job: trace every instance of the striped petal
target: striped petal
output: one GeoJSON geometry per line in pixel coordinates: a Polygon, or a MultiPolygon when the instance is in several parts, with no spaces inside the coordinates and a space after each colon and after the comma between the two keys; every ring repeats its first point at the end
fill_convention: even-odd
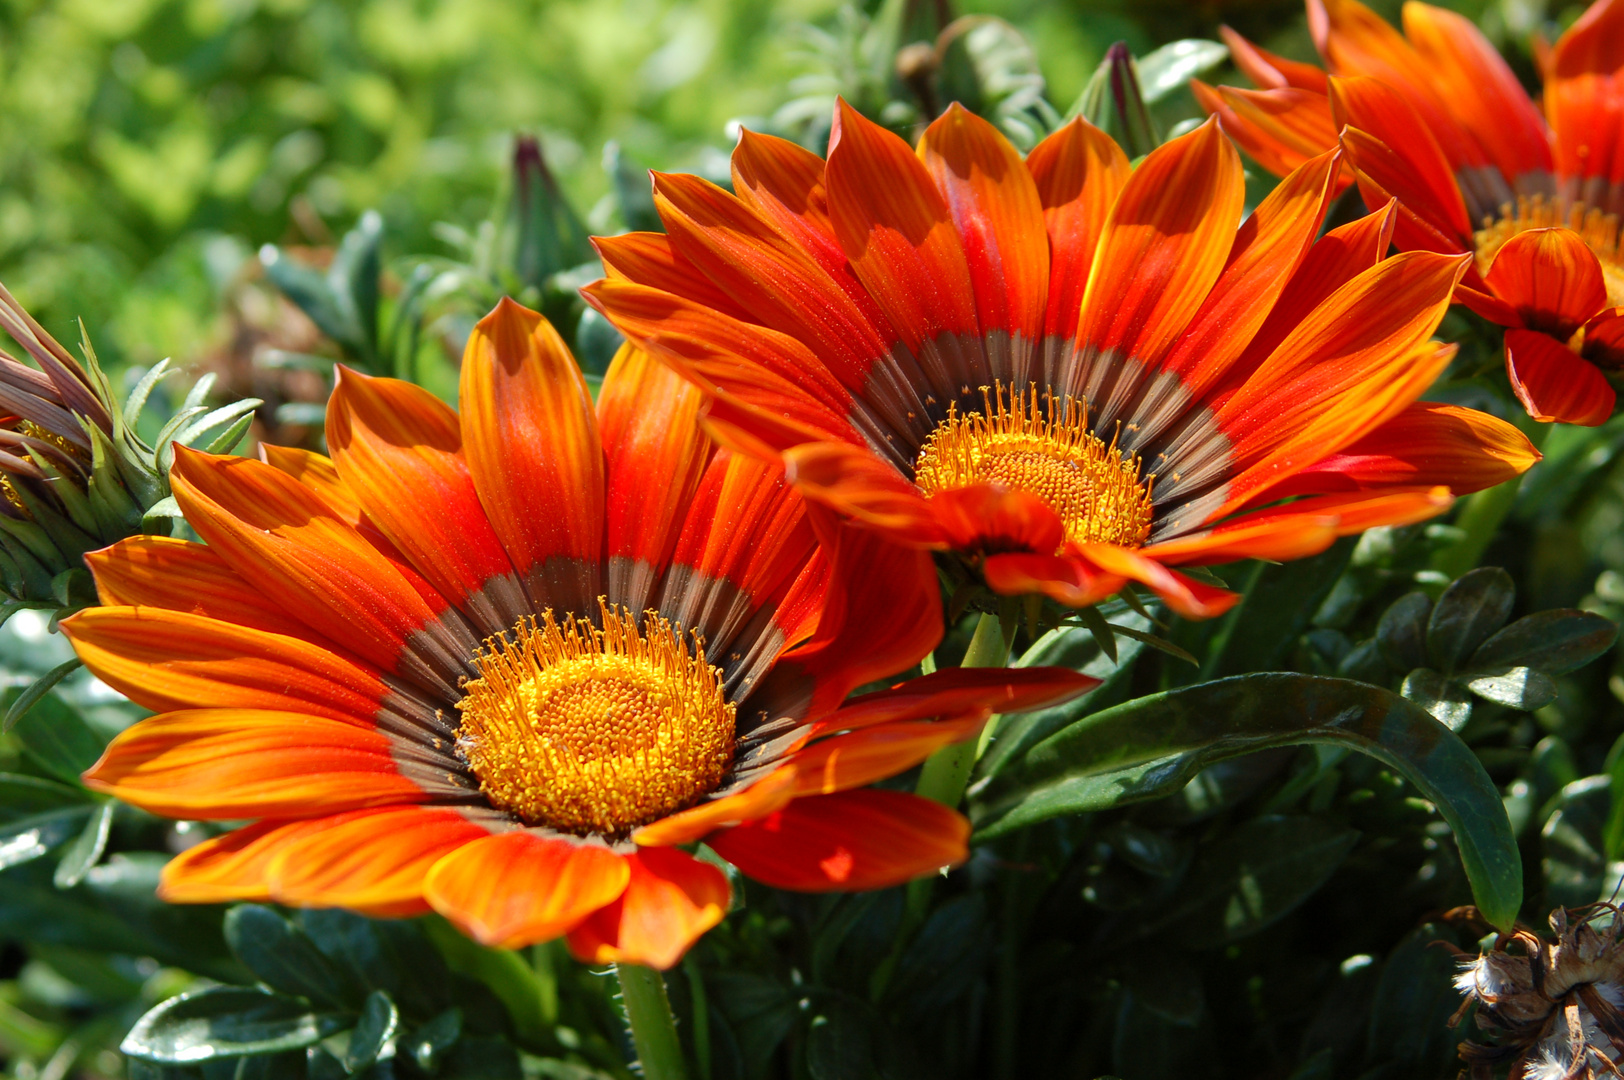
{"type": "Polygon", "coordinates": [[[631,874],[621,895],[571,931],[567,940],[572,953],[584,963],[634,963],[663,970],[674,966],[699,937],[722,920],[732,900],[726,876],[718,868],[673,848],[648,848],[624,858],[631,874]]]}
{"type": "Polygon", "coordinates": [[[612,281],[631,281],[686,298],[736,319],[750,321],[746,310],[708,279],[705,275],[674,248],[669,237],[663,233],[634,232],[612,237],[593,237],[592,241],[603,263],[607,278],[612,281]]]}
{"type": "Polygon", "coordinates": [[[176,498],[194,529],[251,585],[267,593],[312,628],[382,668],[396,672],[450,699],[476,643],[450,607],[433,611],[410,581],[315,493],[269,465],[249,459],[205,455],[179,447],[170,479],[176,498]]]}
{"type": "Polygon", "coordinates": [[[1324,94],[1327,86],[1327,76],[1323,69],[1310,64],[1290,60],[1257,46],[1227,26],[1220,26],[1219,35],[1230,51],[1231,62],[1260,88],[1269,89],[1292,87],[1324,94]]]}
{"type": "MultiPolygon", "coordinates": [[[[1075,337],[1083,300],[1098,244],[1110,211],[1130,175],[1129,159],[1110,137],[1081,118],[1076,118],[1040,142],[1025,159],[1036,186],[1049,239],[1051,262],[1043,331],[1046,336],[1069,342],[1075,337]]],[[[1046,373],[1051,382],[1055,372],[1046,373]]]]}
{"type": "Polygon", "coordinates": [[[1099,684],[1097,679],[1055,666],[998,669],[944,669],[848,700],[840,709],[819,719],[810,729],[813,739],[837,732],[859,730],[883,724],[962,714],[984,709],[997,713],[1015,713],[1044,708],[1081,695],[1099,684]]]}
{"type": "Polygon", "coordinates": [[[606,374],[598,397],[598,426],[603,441],[607,470],[606,523],[609,602],[640,612],[647,607],[674,548],[685,511],[693,499],[713,447],[697,423],[703,399],[700,390],[629,343],[616,354],[606,374]]]}
{"type": "Polygon", "coordinates": [[[491,834],[452,808],[414,807],[389,807],[322,820],[320,826],[282,844],[263,870],[272,897],[282,904],[300,907],[341,907],[377,917],[400,917],[424,914],[431,910],[423,895],[427,874],[444,857],[491,834]]]}
{"type": "Polygon", "coordinates": [[[1205,619],[1217,617],[1231,608],[1240,599],[1239,595],[1204,583],[1173,571],[1157,560],[1127,549],[1105,544],[1085,544],[1076,546],[1073,553],[1092,563],[1105,573],[1141,583],[1151,588],[1172,611],[1188,619],[1205,619]]]}
{"type": "Polygon", "coordinates": [[[939,721],[907,721],[882,724],[818,741],[789,757],[796,771],[795,797],[831,794],[859,787],[902,773],[918,764],[938,750],[976,735],[991,713],[985,708],[939,721]]]}
{"type": "Polygon", "coordinates": [[[731,158],[733,189],[738,198],[810,254],[824,270],[839,280],[842,272],[851,276],[829,216],[822,158],[789,140],[743,129],[731,158]]]}
{"type": "Polygon", "coordinates": [[[974,484],[967,487],[943,491],[933,496],[927,503],[947,543],[956,551],[972,556],[1009,551],[1031,551],[1049,553],[1058,549],[1064,539],[1064,526],[1059,516],[1040,498],[1028,492],[991,484],[974,484]]]}
{"type": "Polygon", "coordinates": [[[1567,181],[1565,194],[1610,213],[1624,213],[1624,44],[1624,4],[1616,0],[1597,0],[1578,18],[1552,49],[1543,100],[1554,134],[1557,173],[1567,181]]]}
{"type": "Polygon", "coordinates": [[[310,642],[186,613],[147,607],[102,607],[83,610],[61,624],[81,660],[101,679],[139,705],[155,711],[216,707],[302,712],[368,727],[391,693],[375,669],[364,668],[310,642]]]}
{"type": "Polygon", "coordinates": [[[1453,500],[1446,487],[1416,487],[1368,493],[1336,494],[1303,499],[1279,507],[1231,518],[1215,528],[1142,549],[1146,556],[1170,565],[1208,565],[1246,559],[1285,561],[1311,556],[1325,550],[1336,537],[1355,534],[1377,526],[1403,526],[1432,518],[1449,509],[1453,500]]]}
{"type": "Polygon", "coordinates": [[[460,396],[465,456],[479,500],[536,607],[578,612],[591,611],[600,589],[605,487],[603,453],[586,384],[562,340],[542,316],[504,298],[473,330],[463,357],[460,396]]]}
{"type": "Polygon", "coordinates": [[[865,448],[839,443],[828,442],[797,445],[783,455],[787,477],[809,498],[884,532],[899,543],[929,546],[943,544],[945,537],[930,505],[895,467],[882,461],[865,448]]]}
{"type": "Polygon", "coordinates": [[[1088,561],[1070,556],[1029,553],[1006,553],[989,556],[982,564],[983,579],[995,593],[1006,596],[1044,595],[1067,607],[1089,607],[1118,593],[1127,583],[1127,577],[1106,572],[1088,561]]]}
{"type": "Polygon", "coordinates": [[[1607,306],[1607,290],[1600,263],[1580,235],[1566,228],[1542,228],[1517,233],[1500,248],[1483,279],[1496,296],[1516,311],[1522,326],[1565,341],[1598,312],[1607,306]]]}
{"type": "Polygon", "coordinates": [[[888,887],[962,863],[967,856],[968,822],[954,810],[928,799],[890,790],[864,789],[798,799],[767,817],[714,834],[707,843],[747,876],[774,887],[805,892],[860,891],[888,887]]]}
{"type": "Polygon", "coordinates": [[[463,845],[440,859],[428,873],[422,893],[431,906],[466,934],[489,948],[514,948],[555,938],[574,928],[595,911],[612,902],[626,889],[630,875],[629,860],[601,845],[516,831],[486,837],[463,845]]]}
{"type": "Polygon", "coordinates": [[[365,807],[424,801],[428,793],[397,770],[392,753],[394,745],[386,736],[348,723],[300,713],[231,709],[196,709],[159,715],[140,722],[118,735],[84,777],[86,785],[163,816],[205,820],[226,820],[268,817],[306,817],[365,807]]]}
{"type": "Polygon", "coordinates": [[[342,367],[327,409],[326,434],[334,465],[368,517],[440,593],[469,615],[482,632],[493,635],[513,626],[528,606],[502,545],[486,519],[462,455],[462,438],[458,414],[422,388],[393,379],[373,378],[342,367]]]}
{"type": "MultiPolygon", "coordinates": [[[[1191,80],[1191,89],[1198,103],[1207,113],[1217,116],[1224,130],[1246,154],[1273,175],[1283,176],[1337,145],[1338,137],[1325,92],[1285,87],[1276,89],[1250,90],[1225,86],[1212,87],[1198,80],[1191,80]]],[[[1349,182],[1345,171],[1338,174],[1337,185],[1339,191],[1349,182]]]]}
{"type": "Polygon", "coordinates": [[[994,376],[1020,384],[1026,383],[1035,345],[1043,329],[1045,305],[1049,291],[1049,246],[1044,213],[1036,183],[1015,148],[989,123],[955,102],[925,130],[917,154],[942,194],[960,236],[974,289],[978,318],[983,335],[988,335],[994,376]],[[1008,358],[997,355],[1004,342],[991,336],[1001,333],[1010,337],[1008,358]]]}
{"type": "Polygon", "coordinates": [[[1090,276],[1078,330],[1078,346],[1156,366],[1193,317],[1223,269],[1239,222],[1244,196],[1243,172],[1234,150],[1215,123],[1211,122],[1152,151],[1132,174],[1107,219],[1090,276]]]}
{"type": "Polygon", "coordinates": [[[701,840],[716,829],[763,816],[784,806],[792,797],[798,779],[793,767],[779,767],[740,791],[704,802],[639,829],[632,836],[633,842],[644,847],[672,846],[701,840]]]}
{"type": "Polygon", "coordinates": [[[321,828],[329,818],[287,821],[273,820],[256,823],[204,841],[178,854],[164,866],[157,890],[158,897],[168,903],[226,903],[250,901],[270,902],[271,898],[265,879],[265,870],[271,860],[290,842],[321,828]]]}
{"type": "Polygon", "coordinates": [[[303,622],[292,617],[237,574],[226,561],[208,547],[181,539],[138,535],[84,556],[96,580],[100,602],[107,606],[139,605],[189,613],[232,624],[329,646],[328,640],[303,622]]]}
{"type": "Polygon", "coordinates": [[[1530,416],[1539,421],[1568,423],[1583,426],[1597,426],[1611,417],[1617,394],[1598,368],[1575,354],[1562,343],[1542,333],[1530,330],[1512,329],[1505,333],[1506,362],[1512,388],[1530,416]]]}
{"type": "Polygon", "coordinates": [[[825,176],[832,225],[854,271],[888,317],[908,349],[916,353],[942,335],[975,336],[979,331],[969,267],[948,207],[925,168],[905,142],[840,101],[837,106],[825,176]]]}
{"type": "Polygon", "coordinates": [[[1472,21],[1455,12],[1427,4],[1409,2],[1402,10],[1404,32],[1433,82],[1451,88],[1443,100],[1447,108],[1509,182],[1527,174],[1541,174],[1547,181],[1553,167],[1548,130],[1540,113],[1510,67],[1472,21]]]}

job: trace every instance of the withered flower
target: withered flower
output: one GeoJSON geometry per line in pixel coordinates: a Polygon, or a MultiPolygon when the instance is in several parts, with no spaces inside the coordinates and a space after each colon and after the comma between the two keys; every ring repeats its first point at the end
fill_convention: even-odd
{"type": "Polygon", "coordinates": [[[1587,1080],[1624,1076],[1619,1064],[1624,1061],[1624,912],[1609,902],[1574,909],[1558,908],[1549,916],[1555,943],[1546,940],[1524,926],[1496,940],[1493,947],[1470,960],[1462,953],[1464,965],[1454,984],[1467,997],[1454,1022],[1475,1004],[1477,1026],[1489,1036],[1485,1043],[1463,1042],[1459,1051],[1473,1079],[1488,1078],[1509,1061],[1509,1080],[1587,1080]]]}

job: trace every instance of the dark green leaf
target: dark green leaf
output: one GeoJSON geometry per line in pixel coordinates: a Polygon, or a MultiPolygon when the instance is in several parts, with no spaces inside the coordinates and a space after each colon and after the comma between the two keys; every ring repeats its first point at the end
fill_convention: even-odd
{"type": "Polygon", "coordinates": [[[1358,840],[1359,832],[1320,818],[1303,816],[1269,816],[1246,822],[1214,843],[1199,850],[1179,900],[1150,924],[1147,930],[1169,932],[1191,947],[1204,948],[1226,944],[1256,933],[1298,906],[1329,878],[1358,840]]]}
{"type": "Polygon", "coordinates": [[[439,1014],[412,1032],[405,1041],[403,1048],[422,1071],[434,1073],[447,1049],[457,1042],[462,1034],[462,1010],[454,1007],[439,1014]]]}
{"type": "Polygon", "coordinates": [[[66,889],[78,884],[100,859],[106,846],[115,812],[115,803],[108,802],[97,805],[86,824],[64,853],[53,875],[53,882],[58,889],[66,889]]]}
{"type": "Polygon", "coordinates": [[[1400,690],[1403,697],[1417,704],[1453,731],[1460,731],[1471,717],[1472,699],[1466,691],[1452,680],[1436,671],[1426,668],[1420,668],[1408,673],[1400,690]]]}
{"type": "Polygon", "coordinates": [[[61,680],[84,665],[78,658],[74,657],[41,676],[21,692],[11,704],[6,713],[0,731],[10,731],[17,721],[29,712],[43,696],[56,686],[61,680]]]}
{"type": "Polygon", "coordinates": [[[870,1080],[874,1072],[871,1021],[864,1011],[849,1003],[837,1001],[813,1018],[807,1031],[806,1052],[807,1070],[813,1080],[870,1080]]]}
{"type": "Polygon", "coordinates": [[[1463,665],[1479,646],[1504,625],[1510,615],[1515,599],[1515,586],[1509,574],[1499,567],[1480,567],[1464,574],[1446,589],[1435,606],[1427,627],[1427,650],[1431,664],[1447,674],[1463,665]]]}
{"type": "Polygon", "coordinates": [[[1521,903],[1521,863],[1500,795],[1475,756],[1459,738],[1423,710],[1389,691],[1346,680],[1285,673],[1264,673],[1207,683],[1142,698],[1084,717],[1029,749],[989,783],[970,809],[982,839],[1061,815],[1102,809],[1172,793],[1211,763],[1269,747],[1320,743],[1344,746],[1379,759],[1399,771],[1436,805],[1453,830],[1480,909],[1496,926],[1510,926],[1521,903]]]}
{"type": "Polygon", "coordinates": [[[242,904],[227,913],[224,925],[226,939],[234,955],[269,987],[282,993],[304,997],[321,1006],[336,1007],[352,1006],[360,1000],[361,994],[350,978],[316,947],[309,937],[272,909],[256,904],[242,904]]]}
{"type": "Polygon", "coordinates": [[[376,989],[367,995],[344,1055],[344,1064],[347,1072],[354,1073],[372,1064],[399,1029],[399,1013],[388,995],[376,989]]]}
{"type": "Polygon", "coordinates": [[[736,1036],[746,1075],[755,1076],[763,1071],[767,1062],[795,1025],[799,1010],[797,1004],[798,996],[792,988],[773,978],[742,971],[719,971],[706,980],[731,1030],[736,1036]]]}
{"type": "Polygon", "coordinates": [[[310,1011],[303,1003],[262,990],[236,987],[213,987],[170,998],[141,1017],[120,1046],[123,1054],[161,1064],[199,1063],[222,1057],[268,1054],[308,1047],[342,1028],[343,1022],[337,1017],[310,1011]]]}
{"type": "Polygon", "coordinates": [[[1541,843],[1547,895],[1551,903],[1574,907],[1604,899],[1612,887],[1608,881],[1605,834],[1613,801],[1610,779],[1606,774],[1576,780],[1561,790],[1557,809],[1550,816],[1541,832],[1541,843]]]}
{"type": "Polygon", "coordinates": [[[1553,675],[1575,670],[1606,652],[1618,637],[1618,627],[1609,620],[1590,612],[1568,609],[1551,609],[1524,617],[1501,629],[1481,645],[1471,657],[1471,666],[1484,668],[1502,665],[1525,665],[1553,675]]]}
{"type": "Polygon", "coordinates": [[[1204,679],[1277,668],[1294,641],[1308,628],[1310,619],[1346,567],[1356,542],[1352,537],[1342,539],[1317,557],[1280,564],[1258,563],[1248,582],[1238,589],[1245,599],[1223,620],[1219,635],[1201,670],[1204,679]]]}
{"type": "Polygon", "coordinates": [[[610,176],[613,191],[623,222],[629,230],[664,232],[664,227],[654,203],[651,178],[648,170],[632,160],[614,140],[605,144],[603,152],[604,169],[610,176]]]}
{"type": "Polygon", "coordinates": [[[329,287],[344,314],[346,324],[352,328],[361,358],[370,363],[376,362],[377,352],[379,278],[381,266],[380,252],[383,230],[383,219],[374,209],[363,213],[356,226],[343,236],[334,255],[328,273],[329,287]]]}
{"type": "Polygon", "coordinates": [[[33,760],[53,777],[77,786],[81,774],[95,762],[103,750],[104,742],[67,703],[54,693],[47,693],[27,713],[16,721],[13,733],[33,760]]]}
{"type": "Polygon", "coordinates": [[[470,940],[445,921],[437,917],[430,917],[421,924],[435,948],[451,970],[477,980],[500,1000],[513,1024],[513,1028],[523,1044],[547,1044],[550,1034],[534,972],[516,952],[486,948],[470,940]]]}
{"type": "Polygon", "coordinates": [[[0,822],[6,822],[50,810],[85,804],[88,796],[84,789],[72,787],[54,781],[22,774],[0,773],[0,822]]]}
{"type": "Polygon", "coordinates": [[[267,276],[275,286],[308,316],[324,334],[356,355],[360,355],[362,350],[358,327],[354,325],[350,312],[344,301],[339,298],[325,275],[290,258],[274,245],[266,244],[261,248],[259,256],[267,276]]]}
{"type": "Polygon", "coordinates": [[[502,1040],[493,1038],[464,1038],[452,1046],[445,1056],[437,1076],[442,1080],[513,1080],[524,1075],[518,1054],[512,1046],[502,1040]]]}
{"type": "Polygon", "coordinates": [[[1174,1024],[1185,1027],[1193,1026],[1200,1021],[1205,1007],[1205,995],[1199,974],[1181,951],[1158,945],[1138,946],[1124,958],[1121,970],[1121,979],[1142,1005],[1174,1024]]]}
{"type": "Polygon", "coordinates": [[[306,1055],[296,1050],[277,1054],[248,1056],[239,1059],[232,1080],[307,1080],[306,1055]]]}
{"type": "Polygon", "coordinates": [[[1468,689],[1486,700],[1512,708],[1527,711],[1534,711],[1553,701],[1557,694],[1556,684],[1547,674],[1533,667],[1520,666],[1468,672],[1461,677],[1468,689]]]}
{"type": "Polygon", "coordinates": [[[1464,1032],[1450,1027],[1450,1018],[1460,1006],[1460,996],[1451,983],[1459,968],[1449,951],[1432,943],[1451,939],[1430,924],[1411,933],[1390,955],[1384,965],[1374,998],[1369,1030],[1369,1061],[1395,1059],[1406,1064],[1416,1076],[1445,1076],[1453,1073],[1455,1050],[1464,1032]]]}
{"type": "Polygon", "coordinates": [[[1385,660],[1398,671],[1406,671],[1426,665],[1426,626],[1432,612],[1432,601],[1425,593],[1413,592],[1398,599],[1384,611],[1378,623],[1375,639],[1385,660]]]}
{"type": "Polygon", "coordinates": [[[81,832],[85,817],[91,808],[84,804],[44,812],[14,820],[0,828],[0,871],[39,858],[81,832]]]}

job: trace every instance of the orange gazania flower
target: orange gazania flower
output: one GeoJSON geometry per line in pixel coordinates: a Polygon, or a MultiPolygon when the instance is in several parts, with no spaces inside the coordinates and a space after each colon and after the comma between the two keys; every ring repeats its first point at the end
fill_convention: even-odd
{"type": "Polygon", "coordinates": [[[88,668],[156,715],[122,733],[85,777],[88,784],[162,816],[258,822],[191,848],[166,866],[161,895],[181,903],[260,899],[394,916],[437,910],[480,941],[505,948],[566,934],[577,957],[668,966],[729,908],[725,874],[678,846],[703,840],[746,873],[775,886],[807,890],[866,889],[892,884],[964,859],[968,824],[951,809],[904,792],[862,789],[977,729],[992,709],[1022,709],[1093,685],[1073,672],[945,672],[840,704],[853,687],[915,663],[941,636],[929,560],[845,529],[820,548],[803,502],[774,467],[717,449],[696,429],[699,394],[636,350],[623,350],[606,376],[597,408],[561,340],[540,316],[506,300],[472,333],[461,376],[462,417],[415,385],[343,372],[328,407],[330,458],[267,446],[263,461],[179,451],[172,476],[176,498],[207,546],[150,536],[126,540],[89,557],[105,605],[62,624],[88,668]]]}
{"type": "Polygon", "coordinates": [[[1595,426],[1612,415],[1616,395],[1603,373],[1624,368],[1624,253],[1620,245],[1620,215],[1624,213],[1624,0],[1598,0],[1544,56],[1543,116],[1504,61],[1468,18],[1415,1],[1404,5],[1402,35],[1357,0],[1307,0],[1315,40],[1331,73],[1270,54],[1225,29],[1235,62],[1261,89],[1250,90],[1192,84],[1199,100],[1261,165],[1280,175],[1341,141],[1368,205],[1375,209],[1396,196],[1401,208],[1394,239],[1402,249],[1475,255],[1456,298],[1507,329],[1506,358],[1512,388],[1533,418],[1595,426]]]}
{"type": "Polygon", "coordinates": [[[1081,607],[1138,580],[1186,617],[1212,617],[1236,596],[1175,571],[1172,566],[1312,555],[1346,532],[1428,518],[1450,505],[1450,492],[1474,491],[1522,472],[1538,457],[1514,427],[1472,410],[1416,401],[1454,352],[1430,340],[1467,260],[1420,252],[1385,261],[1393,215],[1382,211],[1316,238],[1330,198],[1339,155],[1331,150],[1296,170],[1240,227],[1244,182],[1237,154],[1212,122],[1152,152],[1134,171],[1115,142],[1080,120],[1066,125],[1023,159],[992,126],[956,105],[930,126],[917,149],[840,104],[826,161],[783,140],[745,133],[733,155],[734,196],[694,176],[655,175],[655,200],[669,232],[597,240],[609,276],[584,292],[619,327],[710,394],[710,425],[733,447],[783,457],[794,480],[809,496],[907,544],[956,552],[1002,595],[1038,593],[1081,607]]]}

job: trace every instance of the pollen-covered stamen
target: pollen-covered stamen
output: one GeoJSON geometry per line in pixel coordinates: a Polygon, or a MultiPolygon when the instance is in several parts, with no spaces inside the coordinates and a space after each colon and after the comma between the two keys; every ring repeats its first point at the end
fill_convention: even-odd
{"type": "Polygon", "coordinates": [[[490,802],[532,825],[543,825],[571,834],[622,838],[636,828],[685,808],[718,786],[734,754],[735,706],[724,699],[720,670],[709,664],[697,638],[690,649],[672,623],[649,611],[641,631],[632,615],[600,601],[602,630],[572,613],[560,624],[549,609],[540,618],[521,621],[508,636],[490,639],[475,661],[481,676],[466,683],[458,745],[490,802]]]}
{"type": "Polygon", "coordinates": [[[995,483],[1036,496],[1061,518],[1068,542],[1101,542],[1137,548],[1148,538],[1152,523],[1151,478],[1141,479],[1139,457],[1120,453],[1114,437],[1108,445],[1088,428],[1086,403],[1045,393],[1042,407],[1035,385],[1025,393],[999,387],[982,389],[984,412],[961,414],[953,408],[923,445],[915,464],[915,482],[927,497],[978,483],[995,483]]]}
{"type": "Polygon", "coordinates": [[[1476,260],[1479,272],[1487,273],[1500,249],[1513,237],[1525,231],[1543,228],[1566,228],[1578,234],[1600,263],[1610,306],[1624,305],[1624,246],[1619,215],[1606,213],[1580,202],[1556,199],[1537,194],[1532,196],[1519,196],[1515,205],[1503,204],[1498,218],[1484,218],[1482,229],[1475,232],[1476,260]]]}

